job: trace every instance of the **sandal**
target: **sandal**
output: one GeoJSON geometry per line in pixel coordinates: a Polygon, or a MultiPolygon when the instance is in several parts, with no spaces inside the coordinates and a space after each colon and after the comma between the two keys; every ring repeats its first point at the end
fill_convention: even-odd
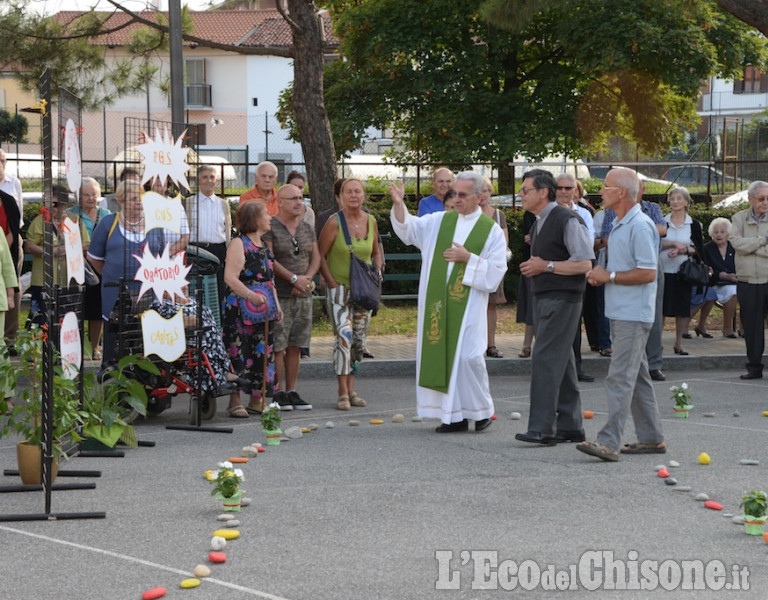
{"type": "Polygon", "coordinates": [[[102,360],[103,357],[101,349],[98,349],[98,348],[93,351],[92,356],[93,360],[98,361],[102,360]]]}
{"type": "Polygon", "coordinates": [[[249,414],[254,415],[261,415],[263,411],[264,407],[263,403],[258,405],[252,406],[250,404],[245,407],[245,411],[249,414]]]}
{"type": "Polygon", "coordinates": [[[603,348],[598,351],[601,356],[607,357],[611,357],[612,355],[612,349],[610,348],[603,348]]]}
{"type": "Polygon", "coordinates": [[[531,348],[529,347],[524,347],[518,355],[518,357],[523,358],[529,358],[531,355],[531,348]]]}
{"type": "Polygon", "coordinates": [[[608,447],[598,442],[582,442],[576,446],[577,450],[589,455],[596,457],[604,461],[611,462],[617,462],[619,459],[619,452],[615,451],[608,447]]]}
{"type": "Polygon", "coordinates": [[[659,444],[643,442],[626,444],[619,450],[622,454],[662,454],[666,453],[666,447],[664,443],[659,444]]]}
{"type": "Polygon", "coordinates": [[[337,404],[337,409],[344,411],[350,410],[351,406],[349,396],[345,394],[338,397],[337,404]]]}
{"type": "Polygon", "coordinates": [[[358,407],[363,407],[367,405],[367,402],[356,393],[353,392],[349,397],[349,402],[351,406],[358,407]]]}
{"type": "Polygon", "coordinates": [[[503,358],[503,354],[501,354],[498,350],[496,346],[489,346],[486,351],[486,355],[487,357],[496,358],[503,358]]]}
{"type": "Polygon", "coordinates": [[[226,410],[227,415],[232,418],[241,419],[245,419],[249,418],[249,414],[245,408],[241,405],[236,405],[238,406],[228,407],[226,410]]]}

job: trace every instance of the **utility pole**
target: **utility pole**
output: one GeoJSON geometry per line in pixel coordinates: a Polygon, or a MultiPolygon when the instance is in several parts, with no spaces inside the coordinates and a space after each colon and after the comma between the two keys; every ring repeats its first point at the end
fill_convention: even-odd
{"type": "Polygon", "coordinates": [[[184,100],[183,77],[182,38],[180,0],[169,0],[169,31],[171,91],[171,108],[174,139],[178,139],[184,131],[184,100]]]}

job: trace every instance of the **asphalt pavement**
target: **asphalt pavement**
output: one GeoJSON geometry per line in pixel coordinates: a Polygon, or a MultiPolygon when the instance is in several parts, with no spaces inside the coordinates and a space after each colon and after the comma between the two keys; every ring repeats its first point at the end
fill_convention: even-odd
{"type": "MultiPolygon", "coordinates": [[[[102,470],[100,478],[59,478],[56,483],[95,482],[95,489],[53,492],[51,513],[106,512],[105,519],[0,522],[0,599],[137,599],[150,588],[165,586],[168,598],[227,599],[264,598],[296,600],[495,598],[526,592],[542,598],[764,598],[768,595],[767,546],[761,537],[749,536],[724,513],[736,515],[744,491],[768,488],[766,445],[768,380],[741,381],[743,340],[690,340],[688,357],[664,357],[668,381],[654,383],[669,449],[666,455],[622,456],[618,463],[604,463],[577,452],[572,444],[538,448],[514,440],[515,433],[526,431],[530,359],[508,358],[488,361],[497,419],[485,433],[435,434],[436,420],[416,421],[413,357],[414,341],[399,339],[400,357],[387,358],[385,343],[372,339],[367,347],[378,358],[364,361],[357,388],[370,405],[344,413],[335,410],[335,384],[327,356],[330,340],[314,340],[311,359],[303,361],[300,393],[315,406],[311,411],[284,413],[284,426],[318,424],[318,430],[268,450],[244,465],[245,489],[254,502],[239,513],[241,538],[227,543],[227,563],[215,566],[206,561],[220,508],[202,474],[252,442],[266,442],[259,421],[229,419],[221,408],[209,425],[233,428],[233,433],[168,430],[166,425],[187,423],[188,402],[178,397],[171,409],[138,425],[139,438],[156,446],[126,450],[124,458],[71,458],[61,469],[102,470]],[[694,407],[690,419],[674,419],[669,387],[686,381],[692,389],[694,407]],[[192,591],[178,587],[199,564],[209,564],[213,575],[192,591]],[[681,466],[669,469],[679,485],[667,486],[653,468],[673,460],[681,466]],[[703,492],[723,505],[723,511],[708,510],[694,496],[703,492]],[[707,467],[697,462],[701,451],[712,456],[707,467]],[[740,459],[759,460],[758,466],[741,466],[740,459]],[[403,423],[391,422],[397,412],[406,416],[403,423]]],[[[597,375],[595,383],[581,383],[583,408],[596,413],[584,426],[592,440],[606,419],[603,379],[609,361],[585,350],[585,368],[597,375]]],[[[0,514],[39,513],[45,509],[41,491],[0,495],[0,514]]],[[[14,439],[1,439],[0,468],[15,469],[14,439]]],[[[507,356],[516,355],[513,338],[497,344],[507,356]]],[[[634,441],[631,419],[625,431],[625,441],[634,441]]],[[[15,477],[2,477],[2,485],[17,483],[15,477]]]]}

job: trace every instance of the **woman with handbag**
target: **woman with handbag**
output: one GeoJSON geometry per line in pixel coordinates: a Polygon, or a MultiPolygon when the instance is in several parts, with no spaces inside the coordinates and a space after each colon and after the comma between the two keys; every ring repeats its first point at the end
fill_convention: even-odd
{"type": "Polygon", "coordinates": [[[690,307],[692,284],[680,278],[679,271],[682,264],[692,256],[703,257],[703,244],[701,224],[688,215],[687,210],[692,200],[687,189],[683,187],[676,187],[668,193],[668,201],[671,211],[665,218],[668,228],[666,237],[662,238],[660,254],[660,265],[664,273],[663,316],[675,318],[676,341],[674,347],[675,354],[689,355],[682,347],[682,340],[690,319],[691,311],[690,307]]]}
{"type": "Polygon", "coordinates": [[[222,326],[224,343],[235,370],[240,376],[249,380],[250,384],[242,389],[251,397],[245,409],[241,404],[239,391],[231,394],[227,414],[233,418],[248,418],[249,414],[261,414],[264,408],[264,391],[274,378],[273,332],[270,324],[283,318],[274,284],[274,256],[262,237],[270,228],[270,217],[264,204],[260,202],[246,202],[238,207],[235,217],[235,225],[240,235],[233,238],[228,247],[225,263],[224,278],[228,291],[222,302],[222,326]]]}
{"type": "Polygon", "coordinates": [[[375,218],[362,210],[365,199],[364,187],[360,179],[345,179],[340,190],[342,209],[328,220],[321,233],[319,241],[321,260],[321,272],[326,283],[326,298],[328,313],[331,317],[335,334],[334,353],[334,365],[338,386],[337,409],[349,410],[351,406],[364,406],[368,403],[355,392],[355,376],[365,348],[365,334],[370,317],[369,308],[353,304],[350,299],[350,277],[351,253],[366,264],[374,267],[380,281],[383,257],[380,251],[378,228],[375,218]],[[351,239],[349,245],[345,238],[351,239]]]}
{"type": "MultiPolygon", "coordinates": [[[[103,217],[111,214],[109,210],[96,206],[101,194],[101,189],[98,181],[90,177],[82,177],[79,199],[79,205],[69,209],[68,214],[75,216],[74,220],[80,219],[91,238],[95,228],[103,217]]],[[[93,359],[101,362],[102,354],[100,343],[102,331],[101,298],[101,285],[100,281],[94,285],[86,284],[85,293],[84,312],[83,317],[88,321],[89,339],[91,346],[93,359]]]]}

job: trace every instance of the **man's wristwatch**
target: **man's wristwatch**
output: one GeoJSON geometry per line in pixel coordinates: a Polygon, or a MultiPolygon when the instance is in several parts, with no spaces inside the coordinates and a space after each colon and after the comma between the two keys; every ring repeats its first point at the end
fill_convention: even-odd
{"type": "Polygon", "coordinates": [[[548,266],[547,264],[546,271],[549,273],[554,273],[555,267],[554,261],[549,261],[548,266]]]}
{"type": "Polygon", "coordinates": [[[616,281],[616,277],[617,273],[614,271],[615,272],[611,272],[609,277],[610,283],[615,283],[616,281]]]}
{"type": "Polygon", "coordinates": [[[293,274],[290,279],[290,283],[291,285],[295,285],[298,279],[298,275],[297,274],[293,274]]]}

